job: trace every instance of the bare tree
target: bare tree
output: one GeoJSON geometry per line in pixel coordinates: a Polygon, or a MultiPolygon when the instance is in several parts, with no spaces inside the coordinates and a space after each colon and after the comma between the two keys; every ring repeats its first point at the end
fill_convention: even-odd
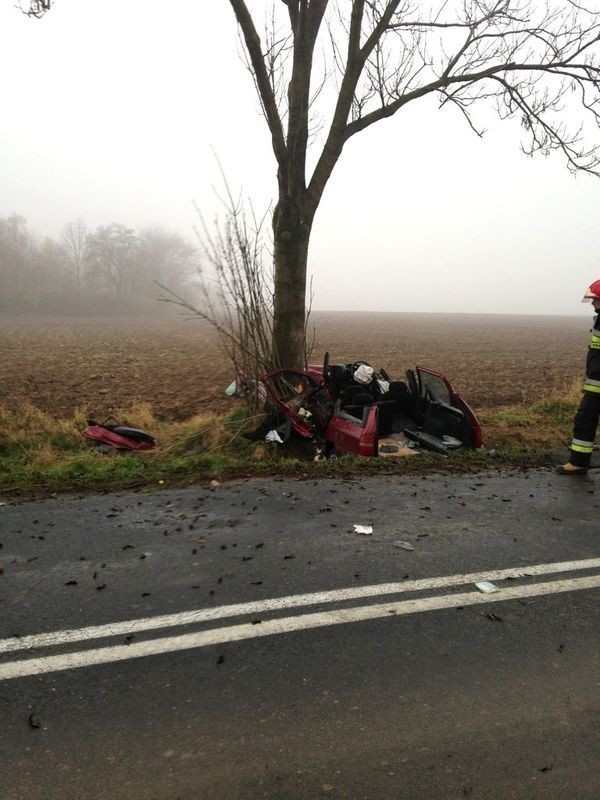
{"type": "Polygon", "coordinates": [[[83,279],[85,271],[89,263],[90,253],[90,234],[86,224],[81,217],[63,226],[60,239],[62,249],[66,262],[70,266],[76,289],[77,294],[81,295],[83,279]]]}
{"type": "Polygon", "coordinates": [[[233,366],[238,391],[243,394],[250,408],[255,411],[265,399],[261,391],[260,376],[275,366],[272,359],[272,277],[270,268],[265,266],[264,224],[266,217],[258,218],[251,207],[247,212],[241,199],[235,199],[223,174],[225,189],[225,220],[216,219],[210,228],[196,205],[199,225],[196,231],[203,263],[197,277],[198,301],[193,303],[173,290],[171,285],[156,281],[165,293],[159,300],[177,305],[191,315],[197,316],[209,323],[218,334],[223,352],[233,366]]]}
{"type": "Polygon", "coordinates": [[[277,201],[273,216],[274,248],[274,298],[273,349],[279,362],[298,366],[302,364],[308,247],[314,218],[329,178],[348,140],[377,122],[395,114],[410,103],[433,94],[442,106],[452,105],[459,110],[475,133],[483,135],[473,115],[474,106],[488,100],[495,106],[501,118],[514,117],[522,122],[525,153],[561,151],[570,169],[599,175],[600,155],[597,144],[585,145],[585,119],[594,130],[600,121],[600,13],[572,0],[441,0],[424,3],[402,0],[284,0],[274,2],[263,41],[245,0],[229,0],[240,29],[249,68],[266,118],[277,164],[277,201]],[[332,99],[322,118],[329,122],[311,174],[307,174],[307,151],[315,123],[317,103],[332,99]],[[571,129],[566,122],[575,107],[580,123],[571,129]],[[334,76],[336,92],[331,92],[334,76]]]}
{"type": "Polygon", "coordinates": [[[98,289],[126,301],[130,301],[134,295],[138,270],[137,254],[139,246],[139,241],[134,230],[117,223],[112,223],[106,226],[100,226],[88,237],[89,257],[89,277],[91,282],[95,283],[98,289]]]}
{"type": "Polygon", "coordinates": [[[61,246],[52,237],[43,237],[40,242],[33,259],[27,287],[23,294],[23,299],[29,307],[36,309],[43,308],[45,300],[50,296],[67,295],[72,287],[71,277],[65,263],[64,254],[61,246]]]}
{"type": "Polygon", "coordinates": [[[31,287],[34,282],[32,276],[38,246],[35,238],[28,228],[26,220],[20,215],[14,214],[6,218],[0,217],[0,310],[10,310],[19,305],[28,294],[31,287]]]}
{"type": "Polygon", "coordinates": [[[40,19],[46,12],[50,10],[52,4],[52,0],[29,0],[29,8],[24,8],[22,2],[18,6],[25,15],[40,19]]]}
{"type": "Polygon", "coordinates": [[[140,242],[138,257],[140,264],[140,273],[146,282],[152,297],[155,292],[154,282],[170,287],[175,293],[180,293],[188,289],[195,283],[200,265],[198,249],[191,244],[186,238],[175,232],[166,230],[158,226],[143,229],[139,234],[140,242]]]}

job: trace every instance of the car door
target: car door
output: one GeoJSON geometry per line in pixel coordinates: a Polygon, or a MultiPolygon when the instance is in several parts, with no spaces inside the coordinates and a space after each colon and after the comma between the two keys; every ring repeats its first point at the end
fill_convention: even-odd
{"type": "Polygon", "coordinates": [[[473,411],[461,395],[457,393],[444,375],[417,364],[416,370],[419,412],[421,419],[421,426],[425,432],[441,439],[444,435],[459,439],[465,447],[476,448],[482,447],[482,434],[480,425],[473,411]]]}

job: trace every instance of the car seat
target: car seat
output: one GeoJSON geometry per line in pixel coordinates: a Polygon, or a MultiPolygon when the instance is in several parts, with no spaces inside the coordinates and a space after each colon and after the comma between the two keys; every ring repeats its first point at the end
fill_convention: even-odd
{"type": "Polygon", "coordinates": [[[329,380],[336,396],[339,396],[343,388],[344,383],[347,379],[346,371],[344,367],[339,365],[334,365],[329,367],[329,380]]]}
{"type": "Polygon", "coordinates": [[[343,388],[340,394],[340,405],[342,409],[350,405],[354,405],[356,397],[362,394],[365,394],[364,387],[356,384],[352,384],[343,388]]]}
{"type": "Polygon", "coordinates": [[[394,418],[397,408],[397,402],[393,400],[383,400],[376,403],[378,410],[378,422],[377,431],[380,436],[388,436],[392,433],[394,418]]]}
{"type": "Polygon", "coordinates": [[[404,381],[396,381],[390,383],[390,389],[382,396],[382,400],[396,402],[396,412],[410,417],[414,417],[415,407],[415,402],[411,394],[407,385],[404,381]]]}

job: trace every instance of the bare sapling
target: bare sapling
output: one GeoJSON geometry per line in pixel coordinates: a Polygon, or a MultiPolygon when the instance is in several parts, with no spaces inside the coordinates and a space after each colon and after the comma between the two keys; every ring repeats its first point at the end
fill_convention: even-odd
{"type": "Polygon", "coordinates": [[[195,203],[199,223],[195,230],[199,242],[203,265],[198,271],[199,299],[194,303],[159,283],[166,295],[159,298],[164,302],[170,302],[180,307],[191,316],[196,316],[208,322],[218,334],[223,352],[233,367],[238,393],[244,396],[251,410],[255,410],[264,402],[264,391],[259,380],[263,374],[277,368],[278,364],[272,353],[273,297],[272,257],[264,238],[265,222],[269,216],[268,212],[259,218],[250,204],[246,206],[241,198],[235,198],[225,181],[224,219],[216,218],[211,228],[195,203]]]}

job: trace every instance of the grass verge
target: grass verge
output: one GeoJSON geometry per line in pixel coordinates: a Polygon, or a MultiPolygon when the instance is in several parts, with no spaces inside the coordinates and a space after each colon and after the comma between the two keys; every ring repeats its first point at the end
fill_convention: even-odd
{"type": "Polygon", "coordinates": [[[579,387],[572,386],[543,398],[536,404],[484,409],[478,413],[484,430],[485,448],[480,451],[458,451],[448,458],[424,452],[418,459],[370,459],[347,457],[336,460],[313,461],[314,449],[292,456],[287,448],[248,440],[243,434],[257,427],[262,419],[248,416],[244,409],[237,407],[227,415],[206,414],[181,422],[164,422],[156,419],[149,405],[138,405],[117,416],[124,423],[147,429],[155,435],[160,445],[157,450],[137,453],[113,452],[105,455],[90,447],[81,434],[86,425],[86,408],[80,409],[71,420],[55,419],[34,406],[26,405],[14,412],[0,408],[0,494],[29,495],[39,493],[183,485],[205,480],[247,476],[272,475],[302,478],[335,477],[384,474],[421,474],[432,471],[471,472],[491,468],[549,466],[553,460],[553,451],[565,448],[571,434],[572,421],[579,399],[579,387]]]}

